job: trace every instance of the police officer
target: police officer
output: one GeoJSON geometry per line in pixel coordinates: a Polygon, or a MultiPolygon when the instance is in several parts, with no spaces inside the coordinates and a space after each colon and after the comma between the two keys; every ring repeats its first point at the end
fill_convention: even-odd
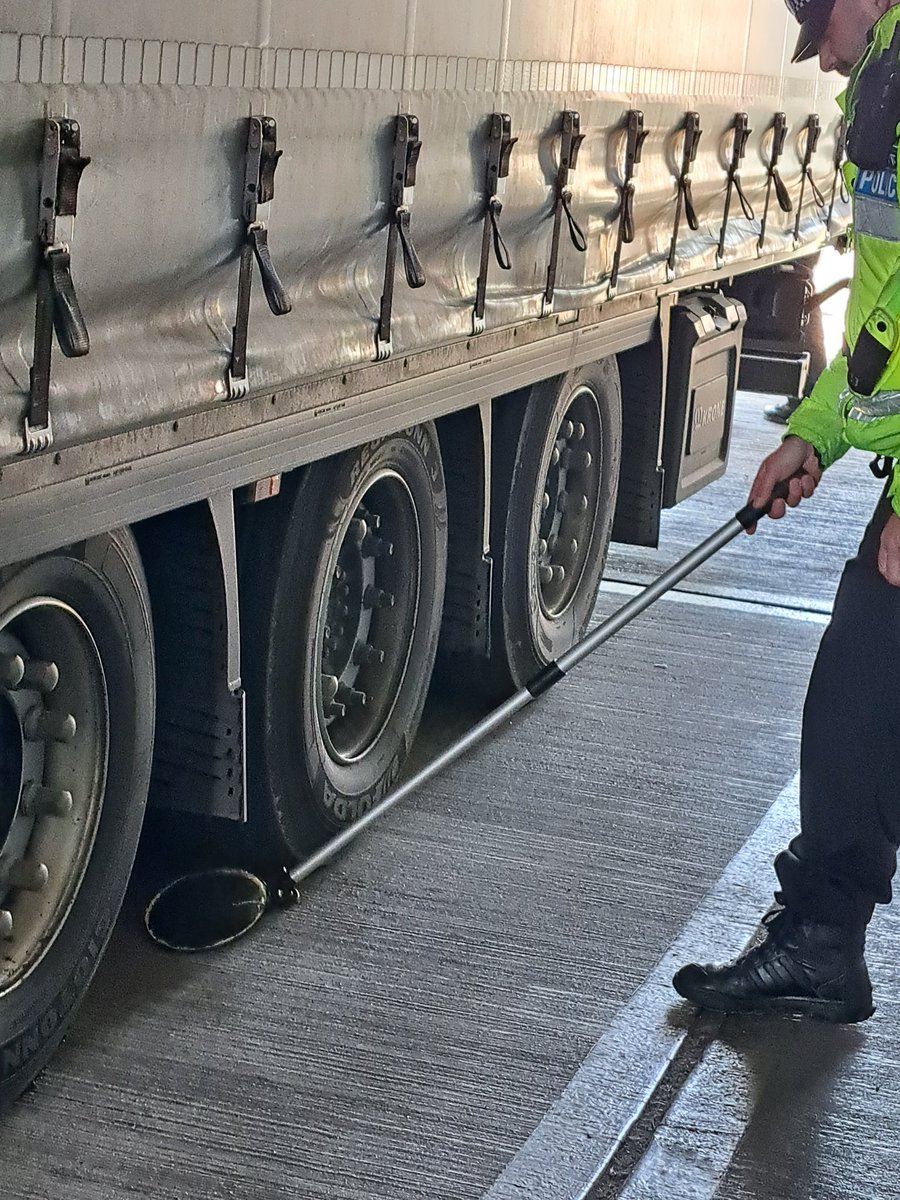
{"type": "MultiPolygon", "coordinates": [[[[864,958],[865,931],[876,903],[889,903],[900,833],[900,467],[887,463],[889,480],[855,558],[846,565],[810,681],[804,711],[801,753],[801,832],[776,859],[777,907],[765,917],[765,939],[725,966],[686,965],[674,977],[675,990],[700,1006],[726,1012],[788,1011],[840,1022],[863,1021],[873,1013],[871,986],[864,958]]],[[[897,146],[900,121],[900,7],[892,0],[785,0],[802,26],[793,61],[818,55],[823,69],[849,75],[849,86],[840,100],[848,121],[846,178],[853,195],[855,262],[846,322],[846,351],[831,364],[791,417],[782,446],[763,461],[749,494],[751,504],[763,507],[777,482],[789,480],[788,508],[812,496],[825,470],[852,446],[900,462],[900,208],[897,185],[897,146]]],[[[786,502],[776,500],[769,515],[783,518],[786,502]]]]}

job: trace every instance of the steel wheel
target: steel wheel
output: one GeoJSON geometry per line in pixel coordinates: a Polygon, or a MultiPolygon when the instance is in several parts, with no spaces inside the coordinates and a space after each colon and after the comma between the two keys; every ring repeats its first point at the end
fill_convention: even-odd
{"type": "Polygon", "coordinates": [[[0,751],[4,764],[0,785],[0,931],[3,968],[0,977],[0,993],[17,986],[47,953],[66,918],[80,886],[93,845],[102,806],[109,744],[108,700],[105,675],[97,647],[85,623],[71,606],[45,596],[17,605],[0,618],[0,751]]]}
{"type": "Polygon", "coordinates": [[[349,763],[364,753],[382,733],[391,716],[408,661],[418,611],[421,559],[419,524],[409,487],[396,472],[387,471],[375,476],[347,524],[336,554],[330,586],[323,597],[324,620],[319,623],[321,682],[317,705],[327,749],[337,761],[349,763]]]}
{"type": "Polygon", "coordinates": [[[597,396],[589,386],[584,385],[576,390],[547,455],[544,489],[535,504],[535,536],[533,550],[541,608],[548,617],[558,618],[576,596],[589,560],[600,495],[600,466],[602,462],[602,426],[597,396]]]}
{"type": "Polygon", "coordinates": [[[367,812],[393,785],[409,752],[419,724],[435,658],[443,606],[447,545],[446,491],[436,429],[426,423],[305,467],[287,482],[278,498],[242,513],[241,545],[242,615],[245,632],[251,798],[243,857],[258,870],[297,860],[337,830],[367,812]]]}

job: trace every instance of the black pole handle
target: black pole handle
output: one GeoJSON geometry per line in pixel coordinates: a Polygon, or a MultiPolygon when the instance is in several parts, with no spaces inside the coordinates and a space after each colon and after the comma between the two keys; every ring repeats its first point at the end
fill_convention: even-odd
{"type": "Polygon", "coordinates": [[[736,513],[735,517],[744,530],[750,529],[768,514],[774,501],[778,499],[786,500],[789,493],[789,481],[785,480],[776,484],[770,498],[764,506],[758,508],[749,504],[745,506],[736,513]]]}

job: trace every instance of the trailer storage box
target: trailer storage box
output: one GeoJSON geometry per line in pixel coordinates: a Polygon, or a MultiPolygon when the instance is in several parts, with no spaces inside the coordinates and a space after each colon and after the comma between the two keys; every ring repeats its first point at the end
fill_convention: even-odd
{"type": "Polygon", "coordinates": [[[726,468],[732,422],[732,416],[746,314],[742,304],[714,291],[703,291],[684,297],[672,310],[667,379],[666,420],[663,449],[664,486],[663,507],[671,507],[722,475],[726,468]]]}

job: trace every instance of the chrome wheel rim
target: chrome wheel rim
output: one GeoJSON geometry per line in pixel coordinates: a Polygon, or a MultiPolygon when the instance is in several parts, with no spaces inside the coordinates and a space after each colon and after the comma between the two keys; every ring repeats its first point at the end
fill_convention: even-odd
{"type": "Polygon", "coordinates": [[[0,755],[5,765],[0,777],[0,996],[18,986],[46,956],[61,930],[82,884],[98,827],[106,779],[109,742],[109,718],[106,680],[99,652],[86,623],[71,606],[50,597],[34,597],[0,615],[0,755]]]}

